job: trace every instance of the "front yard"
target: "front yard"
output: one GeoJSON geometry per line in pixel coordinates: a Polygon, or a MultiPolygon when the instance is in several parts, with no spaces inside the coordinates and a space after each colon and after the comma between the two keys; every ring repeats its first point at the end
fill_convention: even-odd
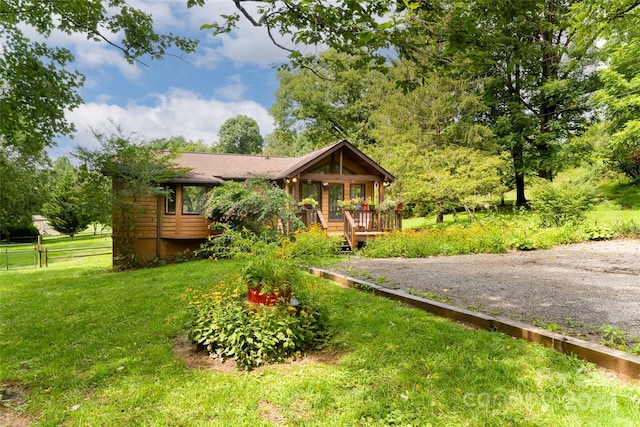
{"type": "Polygon", "coordinates": [[[309,277],[315,295],[328,310],[333,337],[329,346],[321,353],[294,363],[262,367],[250,372],[193,368],[175,351],[184,337],[187,318],[185,289],[205,289],[241,267],[237,261],[198,261],[152,269],[116,273],[108,270],[108,259],[94,259],[56,265],[48,269],[3,272],[0,276],[0,389],[7,398],[0,410],[2,417],[38,425],[184,425],[254,426],[259,425],[377,426],[388,425],[599,425],[636,426],[640,421],[640,385],[618,380],[579,360],[499,334],[473,330],[368,294],[343,288],[309,277]]]}

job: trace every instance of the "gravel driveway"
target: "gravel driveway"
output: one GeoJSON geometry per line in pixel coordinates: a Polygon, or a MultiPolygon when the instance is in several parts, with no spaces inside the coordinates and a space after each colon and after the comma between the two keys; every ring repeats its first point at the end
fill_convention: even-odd
{"type": "Polygon", "coordinates": [[[429,257],[425,259],[372,259],[355,257],[329,268],[335,272],[366,280],[386,287],[406,289],[417,295],[496,316],[501,316],[533,324],[592,341],[600,341],[600,329],[606,325],[614,326],[625,332],[627,341],[640,342],[640,239],[630,239],[576,244],[538,251],[429,257]]]}

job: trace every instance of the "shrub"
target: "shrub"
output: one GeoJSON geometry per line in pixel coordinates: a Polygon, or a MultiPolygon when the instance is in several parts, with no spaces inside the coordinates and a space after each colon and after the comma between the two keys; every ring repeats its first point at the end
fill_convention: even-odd
{"type": "Polygon", "coordinates": [[[281,295],[285,295],[290,290],[292,286],[300,281],[301,272],[298,267],[292,260],[288,259],[278,258],[270,254],[261,254],[252,258],[245,266],[242,270],[242,279],[250,288],[259,288],[261,294],[266,293],[275,292],[281,295]]]}
{"type": "Polygon", "coordinates": [[[585,219],[585,214],[593,205],[595,196],[593,188],[586,184],[580,184],[564,183],[556,184],[545,181],[540,181],[533,189],[533,198],[531,203],[539,216],[541,226],[546,227],[554,226],[560,227],[566,224],[577,224],[585,219]]]}
{"type": "Polygon", "coordinates": [[[205,292],[189,290],[189,307],[192,314],[192,319],[188,337],[200,347],[206,349],[210,355],[224,361],[228,359],[236,360],[238,368],[249,370],[265,363],[280,362],[289,357],[299,355],[309,350],[322,347],[328,337],[326,316],[319,307],[301,300],[297,307],[286,305],[267,307],[246,303],[246,283],[240,279],[236,279],[227,284],[222,283],[205,292]]]}
{"type": "Polygon", "coordinates": [[[486,224],[475,223],[464,226],[458,225],[450,227],[437,226],[418,232],[396,232],[381,236],[368,242],[362,251],[363,256],[370,257],[406,257],[415,258],[439,255],[447,255],[477,253],[498,253],[505,252],[508,248],[503,226],[499,224],[486,224]]]}
{"type": "Polygon", "coordinates": [[[199,250],[196,251],[195,256],[202,259],[208,258],[213,259],[222,259],[243,258],[253,253],[265,250],[263,249],[278,240],[269,232],[263,235],[259,235],[252,232],[245,228],[235,229],[227,224],[217,223],[217,234],[210,235],[206,242],[202,243],[199,250]]]}
{"type": "Polygon", "coordinates": [[[2,232],[2,237],[5,238],[9,241],[27,243],[38,241],[39,231],[35,225],[28,225],[28,226],[8,228],[2,232]]]}
{"type": "Polygon", "coordinates": [[[227,224],[231,229],[240,230],[245,229],[257,235],[262,235],[269,233],[275,236],[280,232],[287,234],[303,225],[295,214],[294,203],[290,195],[275,185],[263,179],[253,179],[243,183],[227,181],[222,185],[213,189],[206,198],[204,215],[214,221],[214,226],[218,223],[227,224]]]}
{"type": "Polygon", "coordinates": [[[294,233],[293,238],[283,243],[283,248],[288,256],[308,261],[335,256],[339,254],[343,238],[342,236],[328,236],[322,228],[317,225],[313,225],[308,230],[302,229],[298,230],[294,233]]]}

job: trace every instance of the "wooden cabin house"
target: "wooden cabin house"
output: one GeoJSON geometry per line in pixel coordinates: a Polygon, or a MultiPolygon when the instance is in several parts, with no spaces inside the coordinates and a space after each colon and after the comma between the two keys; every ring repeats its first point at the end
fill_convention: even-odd
{"type": "MultiPolygon", "coordinates": [[[[151,196],[138,202],[143,209],[137,219],[136,236],[136,256],[139,262],[173,257],[177,253],[196,249],[210,234],[209,221],[201,215],[205,194],[212,188],[228,180],[243,181],[247,179],[259,177],[271,180],[287,191],[297,202],[309,196],[317,200],[318,206],[312,210],[299,212],[304,224],[319,223],[329,233],[344,233],[347,240],[352,247],[369,236],[402,225],[394,219],[385,220],[373,212],[344,212],[339,205],[341,201],[358,197],[379,203],[383,201],[385,187],[395,179],[391,174],[347,141],[343,140],[297,158],[227,154],[201,153],[184,153],[174,161],[178,166],[190,170],[187,175],[165,183],[173,197],[161,197],[151,196]]],[[[117,230],[114,229],[114,257],[118,255],[117,230]]]]}

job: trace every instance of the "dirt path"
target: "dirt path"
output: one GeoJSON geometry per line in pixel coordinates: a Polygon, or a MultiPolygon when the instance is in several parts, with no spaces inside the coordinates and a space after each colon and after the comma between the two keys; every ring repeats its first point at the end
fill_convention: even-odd
{"type": "Polygon", "coordinates": [[[354,257],[331,268],[335,272],[367,280],[383,286],[408,290],[421,296],[496,316],[502,316],[540,326],[599,342],[601,327],[609,325],[623,330],[628,341],[640,342],[640,239],[630,239],[577,244],[540,251],[429,257],[425,259],[369,259],[354,257]]]}

